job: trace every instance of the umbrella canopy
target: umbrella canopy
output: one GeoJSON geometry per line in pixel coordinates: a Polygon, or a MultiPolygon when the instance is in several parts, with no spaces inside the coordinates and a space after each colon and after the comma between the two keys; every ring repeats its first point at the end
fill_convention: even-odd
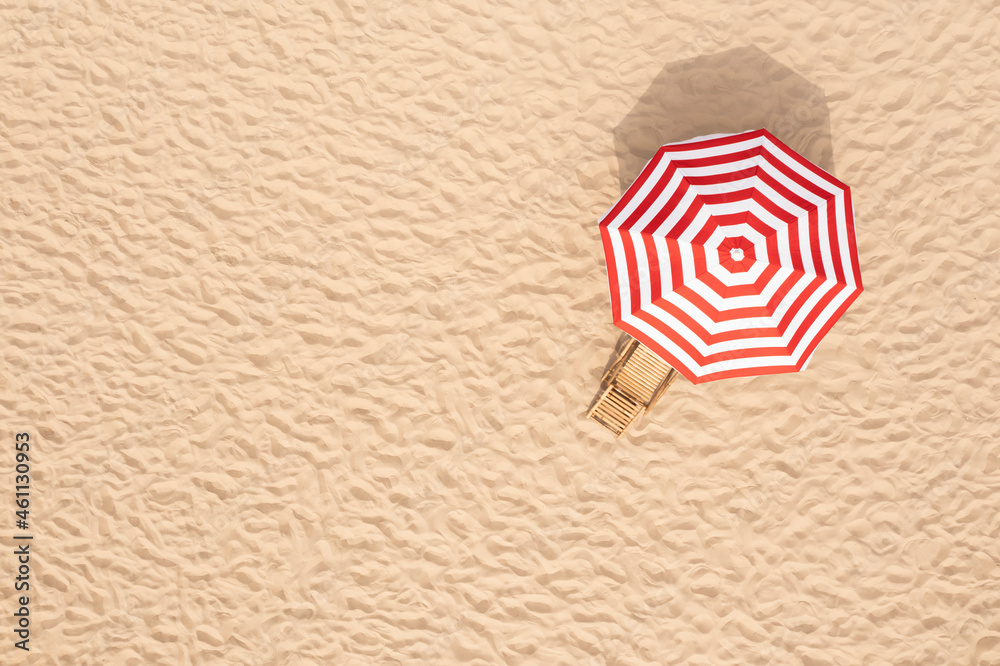
{"type": "Polygon", "coordinates": [[[601,218],[600,228],[606,256],[614,323],[655,352],[695,384],[724,378],[799,371],[806,366],[820,340],[862,291],[850,190],[846,185],[797,154],[764,129],[729,135],[715,135],[661,147],[617,203],[601,218]]]}

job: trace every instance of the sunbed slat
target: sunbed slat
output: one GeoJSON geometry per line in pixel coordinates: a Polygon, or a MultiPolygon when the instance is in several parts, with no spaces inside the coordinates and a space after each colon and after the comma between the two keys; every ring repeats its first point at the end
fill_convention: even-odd
{"type": "Polygon", "coordinates": [[[647,375],[651,377],[662,376],[663,373],[656,368],[638,361],[633,361],[624,365],[623,371],[627,372],[647,375]]]}

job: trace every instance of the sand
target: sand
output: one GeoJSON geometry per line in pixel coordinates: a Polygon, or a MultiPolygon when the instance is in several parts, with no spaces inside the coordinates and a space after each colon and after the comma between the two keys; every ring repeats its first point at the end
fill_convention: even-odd
{"type": "Polygon", "coordinates": [[[36,1],[0,7],[0,372],[3,662],[58,665],[567,664],[1000,664],[1000,310],[999,306],[1000,19],[994,2],[532,2],[228,2],[223,4],[36,1]],[[585,416],[616,344],[597,222],[660,142],[764,125],[853,187],[865,292],[823,342],[805,373],[697,385],[682,381],[620,442],[585,416]],[[32,435],[30,654],[14,648],[14,441],[21,431],[32,435]]]}

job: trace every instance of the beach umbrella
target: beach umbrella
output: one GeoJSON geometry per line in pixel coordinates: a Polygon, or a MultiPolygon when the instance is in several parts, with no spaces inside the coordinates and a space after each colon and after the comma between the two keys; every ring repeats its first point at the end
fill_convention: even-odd
{"type": "Polygon", "coordinates": [[[846,185],[800,156],[763,129],[736,134],[707,136],[661,147],[614,206],[599,221],[605,251],[614,323],[695,383],[725,378],[798,371],[806,367],[819,342],[862,291],[850,190],[846,185]]]}

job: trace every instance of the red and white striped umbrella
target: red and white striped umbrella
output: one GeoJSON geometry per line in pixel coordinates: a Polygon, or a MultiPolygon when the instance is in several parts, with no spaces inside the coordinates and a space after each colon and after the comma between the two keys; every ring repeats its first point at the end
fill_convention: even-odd
{"type": "Polygon", "coordinates": [[[850,192],[846,185],[798,155],[764,129],[731,135],[715,135],[661,147],[617,203],[601,218],[600,229],[605,250],[615,324],[655,352],[694,383],[732,377],[799,371],[806,366],[820,340],[862,291],[862,287],[850,192]]]}

